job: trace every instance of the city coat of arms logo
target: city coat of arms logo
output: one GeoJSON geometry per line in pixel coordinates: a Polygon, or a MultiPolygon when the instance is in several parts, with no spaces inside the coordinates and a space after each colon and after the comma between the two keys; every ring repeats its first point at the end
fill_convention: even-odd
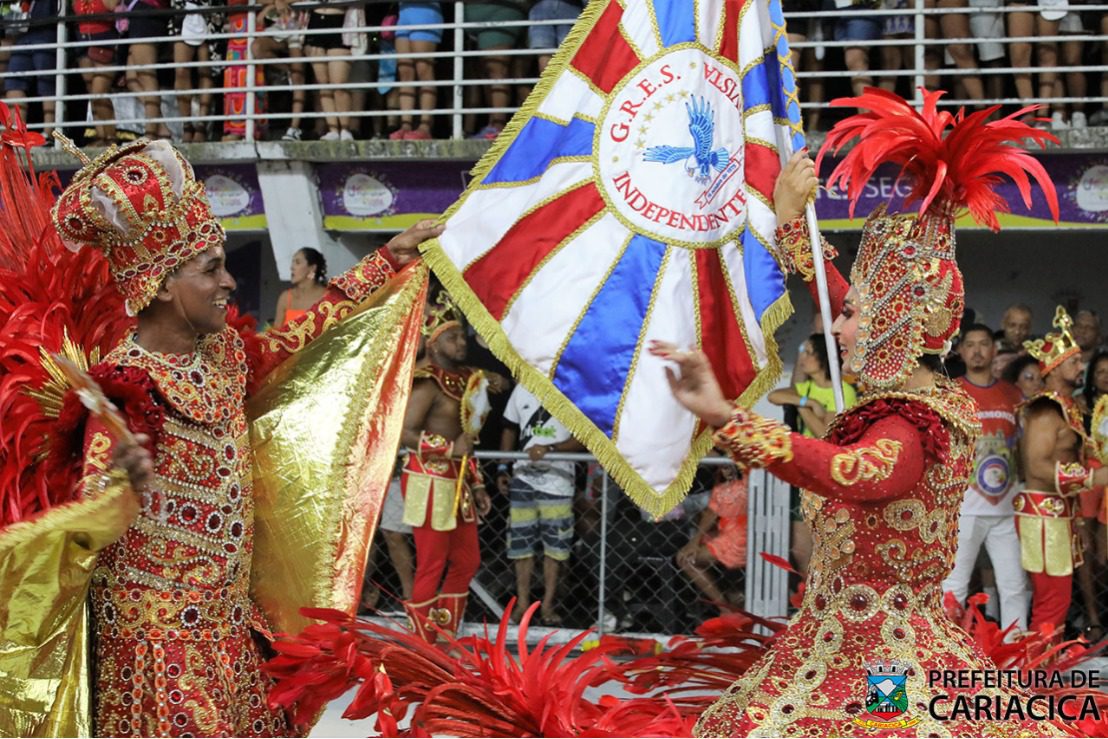
{"type": "Polygon", "coordinates": [[[874,729],[893,729],[910,727],[920,722],[921,718],[908,716],[909,703],[907,681],[910,666],[906,663],[899,661],[879,661],[864,664],[867,674],[866,685],[865,714],[854,718],[853,722],[864,727],[874,729]]]}

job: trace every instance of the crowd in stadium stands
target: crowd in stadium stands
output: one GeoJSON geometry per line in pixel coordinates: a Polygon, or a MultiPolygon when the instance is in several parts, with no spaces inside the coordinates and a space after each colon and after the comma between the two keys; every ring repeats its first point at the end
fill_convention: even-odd
{"type": "MultiPolygon", "coordinates": [[[[66,94],[94,97],[67,100],[64,121],[89,121],[87,130],[68,132],[93,145],[140,133],[190,142],[241,139],[246,135],[248,34],[251,12],[258,33],[251,52],[259,61],[253,86],[272,88],[254,97],[258,137],[289,140],[426,139],[451,136],[450,116],[429,112],[455,107],[452,81],[458,40],[450,23],[488,24],[467,27],[461,37],[462,49],[483,53],[464,57],[464,79],[482,81],[461,88],[466,110],[511,109],[521,104],[531,86],[512,81],[535,77],[546,65],[588,0],[468,0],[464,3],[321,0],[105,0],[26,0],[0,3],[0,67],[6,100],[47,98],[28,105],[28,120],[49,126],[55,119],[55,89],[60,56],[81,74],[66,75],[66,94]],[[61,3],[68,1],[65,49],[33,48],[57,42],[61,3]],[[508,53],[525,47],[536,51],[533,55],[508,53]],[[388,115],[359,116],[367,110],[388,115]]],[[[959,99],[1028,98],[1077,98],[1077,102],[1049,104],[1042,113],[1054,129],[1108,124],[1108,108],[1083,99],[1108,96],[1108,77],[1099,68],[1108,63],[1108,13],[1082,10],[1084,1],[925,0],[925,6],[967,11],[925,16],[926,54],[927,85],[947,87],[959,99]],[[941,41],[974,38],[973,44],[941,41]]],[[[878,39],[914,39],[916,0],[783,0],[797,67],[801,72],[850,71],[849,76],[816,75],[803,78],[802,101],[818,103],[874,84],[909,95],[916,51],[912,45],[873,45],[878,39]]],[[[492,140],[506,123],[508,112],[465,113],[462,127],[467,136],[492,140]]],[[[820,131],[834,122],[819,105],[806,109],[806,127],[820,131]]]]}

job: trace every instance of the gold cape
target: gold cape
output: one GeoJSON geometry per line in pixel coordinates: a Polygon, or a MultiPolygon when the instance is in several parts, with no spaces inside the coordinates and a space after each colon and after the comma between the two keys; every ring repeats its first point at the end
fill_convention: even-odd
{"type": "MultiPolygon", "coordinates": [[[[411,384],[428,270],[419,263],[404,270],[339,323],[276,368],[249,402],[256,502],[252,592],[276,632],[297,632],[308,623],[297,611],[300,606],[331,607],[352,613],[359,597],[366,556],[392,472],[411,384]]],[[[71,503],[0,530],[0,736],[89,736],[91,732],[91,672],[86,597],[97,553],[120,537],[135,518],[138,503],[121,473],[113,473],[114,482],[98,498],[71,503]]]]}

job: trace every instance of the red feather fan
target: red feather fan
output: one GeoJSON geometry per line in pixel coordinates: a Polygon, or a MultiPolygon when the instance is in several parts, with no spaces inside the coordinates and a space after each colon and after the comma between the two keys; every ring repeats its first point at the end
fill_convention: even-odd
{"type": "Polygon", "coordinates": [[[362,685],[343,717],[355,720],[377,714],[376,730],[387,736],[452,735],[462,737],[515,736],[688,736],[701,712],[761,655],[771,637],[753,633],[749,627],[759,623],[774,631],[781,627],[744,614],[732,614],[703,624],[697,637],[675,637],[663,654],[654,654],[655,642],[641,644],[618,637],[605,637],[594,647],[572,657],[591,632],[582,632],[562,646],[550,646],[546,636],[530,651],[526,639],[529,622],[539,604],[533,604],[519,625],[517,658],[508,648],[509,606],[495,636],[450,639],[448,651],[429,645],[406,630],[358,620],[336,611],[302,608],[302,614],[324,621],[293,638],[281,637],[273,645],[279,655],[263,668],[279,680],[270,695],[271,703],[293,708],[294,722],[303,723],[353,686],[362,685]],[[642,698],[587,697],[585,690],[613,683],[642,698]],[[410,729],[400,730],[396,725],[412,711],[410,729]]]}
{"type": "MultiPolygon", "coordinates": [[[[292,638],[281,634],[273,645],[279,655],[262,668],[277,679],[269,701],[290,708],[295,722],[303,724],[353,687],[361,686],[343,718],[360,719],[377,714],[376,730],[383,736],[538,737],[543,736],[690,736],[695,720],[769,649],[784,624],[737,611],[703,623],[694,636],[674,636],[662,652],[655,641],[605,636],[596,647],[574,656],[590,632],[584,632],[560,647],[549,646],[547,636],[531,651],[526,646],[527,625],[539,605],[534,603],[520,623],[516,658],[507,646],[511,603],[493,639],[488,636],[450,639],[446,650],[430,645],[404,629],[361,621],[334,610],[302,609],[302,614],[321,621],[292,638]],[[605,695],[594,701],[585,694],[588,689],[616,685],[637,698],[605,695]],[[409,729],[397,726],[411,713],[409,729]]],[[[1091,647],[1081,640],[1057,644],[1053,634],[1026,633],[1006,643],[1007,632],[983,617],[979,596],[956,619],[1000,669],[1025,671],[1035,669],[1068,670],[1099,653],[1104,643],[1091,647]]],[[[1108,720],[1061,726],[1074,736],[1108,736],[1108,720]]],[[[1104,716],[1108,718],[1108,694],[1064,687],[1055,693],[1093,694],[1104,716]]]]}
{"type": "Polygon", "coordinates": [[[62,406],[64,386],[51,376],[43,354],[61,352],[85,366],[114,347],[130,327],[121,299],[110,278],[107,262],[100,252],[89,248],[74,252],[66,248],[53,227],[50,213],[57,181],[53,175],[36,175],[29,165],[29,148],[42,143],[42,137],[27,131],[17,112],[0,103],[0,123],[5,129],[0,142],[0,375],[0,528],[72,499],[76,484],[69,470],[43,464],[62,406]]]}
{"type": "Polygon", "coordinates": [[[919,214],[926,214],[931,207],[967,209],[976,221],[996,231],[1000,229],[995,212],[1009,212],[1008,205],[993,189],[1005,174],[1015,182],[1028,208],[1031,204],[1030,174],[1042,188],[1055,221],[1059,217],[1056,191],[1043,166],[1018,145],[1030,140],[1044,149],[1047,142],[1058,144],[1058,139],[1048,132],[1034,128],[1018,120],[1040,106],[1028,106],[995,121],[986,120],[1001,107],[995,106],[967,115],[963,108],[954,113],[938,110],[938,102],[944,92],[922,90],[923,108],[919,112],[900,96],[880,89],[867,88],[861,96],[834,100],[830,104],[836,107],[856,107],[865,111],[842,120],[831,129],[817,158],[817,172],[825,153],[838,154],[852,139],[858,141],[830,175],[828,187],[837,184],[849,194],[851,215],[867,181],[879,166],[887,162],[901,165],[900,177],[907,176],[912,187],[904,205],[920,202],[919,214]]]}

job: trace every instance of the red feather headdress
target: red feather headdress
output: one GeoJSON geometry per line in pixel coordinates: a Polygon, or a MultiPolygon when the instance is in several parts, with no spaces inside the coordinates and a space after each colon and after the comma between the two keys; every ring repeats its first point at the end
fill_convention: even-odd
{"type": "Polygon", "coordinates": [[[1059,143],[1055,135],[1022,123],[1019,119],[1040,106],[1028,106],[998,120],[988,120],[1001,106],[993,106],[967,115],[963,108],[954,113],[938,110],[938,101],[945,92],[922,90],[923,106],[919,112],[900,96],[880,89],[867,88],[861,96],[834,100],[831,107],[856,107],[864,111],[838,122],[828,135],[817,157],[817,171],[826,153],[837,154],[854,139],[858,141],[830,175],[828,186],[839,184],[849,195],[851,216],[866,183],[882,163],[900,164],[902,177],[909,177],[912,189],[904,204],[920,203],[918,211],[923,216],[933,209],[967,209],[975,220],[995,231],[999,230],[996,212],[1009,212],[1008,204],[993,190],[1005,174],[1015,182],[1027,207],[1031,206],[1031,175],[1042,189],[1054,218],[1058,220],[1058,202],[1055,188],[1043,166],[1021,146],[1030,141],[1045,149],[1046,143],[1059,143]]]}
{"type": "Polygon", "coordinates": [[[851,216],[869,178],[885,162],[900,166],[899,179],[907,179],[911,188],[904,205],[918,204],[918,213],[888,214],[882,205],[868,217],[850,280],[859,292],[861,317],[850,368],[869,391],[900,388],[917,365],[921,354],[945,354],[960,323],[964,305],[964,284],[955,259],[954,221],[958,212],[968,208],[973,218],[995,230],[1000,229],[996,214],[1010,209],[994,188],[1005,174],[1015,182],[1027,206],[1031,204],[1031,177],[1038,183],[1056,220],[1058,216],[1057,194],[1044,168],[1019,144],[1057,142],[1055,136],[1020,122],[1018,118],[1036,109],[1034,105],[997,120],[988,120],[999,106],[973,113],[940,111],[937,104],[943,93],[923,91],[924,104],[919,112],[897,95],[869,87],[861,96],[832,101],[832,107],[856,106],[863,111],[838,122],[829,133],[817,159],[817,170],[827,152],[838,153],[850,142],[855,144],[833,171],[827,185],[838,185],[849,195],[851,216]]]}
{"type": "Polygon", "coordinates": [[[74,252],[65,247],[52,223],[51,212],[57,180],[53,175],[36,175],[31,167],[30,148],[44,144],[43,137],[26,129],[17,111],[0,103],[0,207],[0,419],[0,528],[71,500],[76,488],[76,472],[45,463],[51,444],[62,438],[60,416],[67,386],[49,354],[61,353],[84,369],[95,362],[121,339],[132,323],[124,315],[122,299],[112,282],[104,255],[90,248],[74,252]]]}

